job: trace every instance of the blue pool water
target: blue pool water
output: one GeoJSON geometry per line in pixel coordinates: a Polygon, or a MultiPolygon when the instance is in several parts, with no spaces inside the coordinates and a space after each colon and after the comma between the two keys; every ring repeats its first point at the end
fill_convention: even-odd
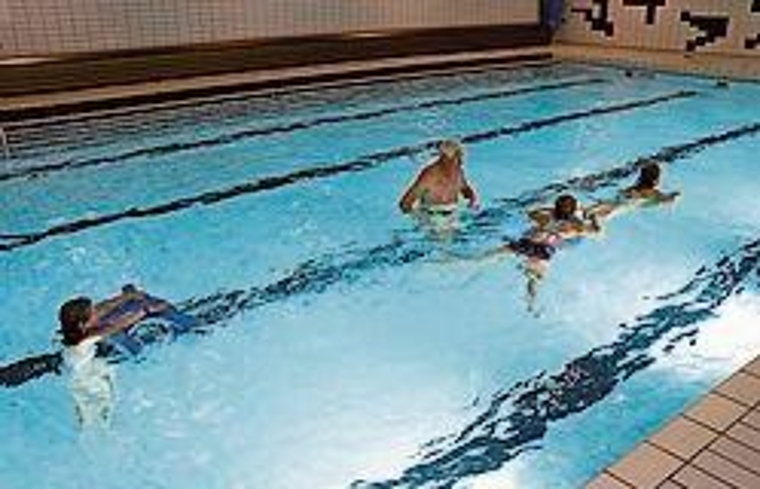
{"type": "Polygon", "coordinates": [[[759,350],[760,216],[757,155],[760,150],[760,85],[735,83],[727,91],[704,79],[644,74],[629,79],[616,69],[564,64],[427,76],[256,96],[240,94],[214,101],[85,120],[68,119],[8,127],[14,157],[0,166],[0,298],[0,366],[59,350],[52,340],[59,303],[76,294],[106,297],[129,281],[176,302],[203,321],[203,332],[149,345],[140,358],[117,362],[114,413],[109,426],[78,429],[66,376],[47,374],[15,386],[0,386],[0,487],[113,488],[569,488],[578,487],[759,350]],[[559,251],[540,289],[535,311],[528,311],[519,260],[507,257],[481,261],[455,259],[489,250],[528,227],[523,212],[570,190],[584,203],[609,197],[633,181],[636,162],[654,156],[665,168],[663,187],[683,192],[676,205],[635,210],[607,222],[603,235],[559,251]],[[455,239],[436,242],[395,210],[398,196],[441,137],[457,137],[466,144],[468,175],[483,199],[481,210],[465,214],[455,239]]]}

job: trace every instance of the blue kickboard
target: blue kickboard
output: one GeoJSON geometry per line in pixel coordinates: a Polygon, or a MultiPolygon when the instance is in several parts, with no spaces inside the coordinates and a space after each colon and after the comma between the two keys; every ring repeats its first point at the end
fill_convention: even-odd
{"type": "MultiPolygon", "coordinates": [[[[198,326],[198,321],[195,317],[182,313],[171,305],[159,312],[150,314],[142,321],[128,329],[112,335],[102,341],[107,345],[123,355],[137,356],[146,345],[167,337],[173,338],[181,334],[187,333],[198,326]],[[156,321],[150,320],[157,320],[159,328],[152,327],[147,331],[145,327],[148,322],[152,326],[156,326],[156,321]]],[[[167,302],[149,295],[144,298],[131,300],[126,302],[106,316],[102,317],[102,321],[107,322],[109,318],[116,318],[121,315],[135,312],[143,309],[147,305],[163,304],[167,302]]]]}

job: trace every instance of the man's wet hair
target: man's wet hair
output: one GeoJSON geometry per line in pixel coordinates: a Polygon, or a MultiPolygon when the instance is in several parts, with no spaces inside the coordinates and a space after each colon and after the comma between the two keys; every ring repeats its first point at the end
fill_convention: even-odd
{"type": "Polygon", "coordinates": [[[458,141],[454,140],[442,140],[438,145],[438,149],[441,154],[449,158],[462,158],[464,151],[463,147],[458,141]]]}
{"type": "Polygon", "coordinates": [[[59,308],[59,320],[61,327],[60,331],[63,337],[63,343],[68,346],[72,346],[81,342],[86,336],[83,326],[91,317],[93,303],[88,297],[77,297],[66,302],[59,308]]]}
{"type": "Polygon", "coordinates": [[[659,164],[653,161],[650,161],[641,168],[640,172],[635,188],[641,190],[655,189],[660,179],[661,171],[659,164]]]}

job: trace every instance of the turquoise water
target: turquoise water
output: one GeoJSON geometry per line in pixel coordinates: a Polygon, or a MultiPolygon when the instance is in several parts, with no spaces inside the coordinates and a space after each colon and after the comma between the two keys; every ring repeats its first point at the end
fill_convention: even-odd
{"type": "Polygon", "coordinates": [[[0,365],[57,350],[51,342],[59,303],[79,293],[104,298],[129,281],[172,300],[208,323],[203,332],[148,346],[141,358],[117,363],[115,411],[109,426],[78,430],[65,376],[51,375],[0,390],[0,487],[217,488],[572,488],[580,485],[760,350],[758,283],[760,225],[756,157],[760,147],[760,85],[735,83],[727,91],[706,80],[662,75],[626,77],[619,70],[553,63],[539,67],[456,74],[233,99],[212,104],[76,123],[10,127],[14,158],[3,164],[0,180],[0,234],[19,236],[1,241],[0,365]],[[653,154],[665,167],[663,187],[684,194],[674,206],[640,209],[609,221],[602,236],[559,251],[540,290],[535,312],[527,309],[519,260],[507,258],[476,262],[451,258],[486,251],[528,227],[522,212],[569,190],[585,202],[608,197],[633,181],[632,164],[653,154]],[[461,231],[448,243],[432,239],[396,210],[397,196],[432,152],[428,146],[443,137],[459,137],[467,147],[467,173],[482,197],[482,209],[463,216],[461,231]]]}

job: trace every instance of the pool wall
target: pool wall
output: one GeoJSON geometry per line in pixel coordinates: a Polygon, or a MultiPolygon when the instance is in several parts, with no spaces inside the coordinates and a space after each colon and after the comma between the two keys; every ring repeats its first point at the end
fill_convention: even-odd
{"type": "Polygon", "coordinates": [[[268,0],[229,0],[222,3],[181,0],[145,2],[82,0],[62,6],[56,1],[0,0],[0,97],[169,80],[258,70],[321,65],[333,63],[447,54],[546,45],[550,39],[549,31],[542,25],[540,1],[536,0],[501,2],[494,0],[470,0],[466,2],[447,0],[395,0],[389,3],[378,0],[295,0],[286,3],[268,0]]]}
{"type": "Polygon", "coordinates": [[[164,0],[160,2],[124,0],[79,0],[62,4],[60,0],[0,0],[0,56],[26,56],[138,49],[305,36],[372,32],[395,30],[464,27],[469,26],[538,24],[540,8],[538,0],[468,0],[298,0],[284,2],[280,0],[228,0],[223,2],[184,0],[164,0]]]}

